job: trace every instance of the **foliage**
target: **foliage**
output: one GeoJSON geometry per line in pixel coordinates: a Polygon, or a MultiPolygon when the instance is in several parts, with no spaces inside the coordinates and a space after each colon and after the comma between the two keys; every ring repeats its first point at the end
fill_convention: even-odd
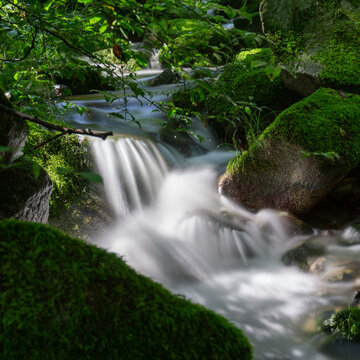
{"type": "Polygon", "coordinates": [[[353,341],[360,342],[360,308],[350,307],[349,308],[338,312],[333,315],[330,319],[325,321],[322,327],[322,330],[333,335],[337,341],[353,341]]]}
{"type": "Polygon", "coordinates": [[[29,125],[30,131],[24,151],[35,161],[43,167],[49,175],[53,183],[53,189],[50,200],[50,216],[58,215],[63,210],[75,201],[79,202],[86,201],[91,185],[84,176],[81,176],[81,172],[88,172],[91,168],[92,163],[87,148],[86,142],[81,142],[77,136],[63,136],[37,149],[33,150],[34,147],[44,142],[54,136],[52,132],[42,129],[37,125],[30,123],[29,125]]]}
{"type": "Polygon", "coordinates": [[[0,222],[0,269],[3,277],[0,286],[0,344],[3,358],[12,359],[183,359],[252,359],[251,347],[242,332],[222,317],[200,306],[173,295],[160,285],[137,273],[115,255],[75,239],[70,238],[45,225],[8,220],[0,222]]]}

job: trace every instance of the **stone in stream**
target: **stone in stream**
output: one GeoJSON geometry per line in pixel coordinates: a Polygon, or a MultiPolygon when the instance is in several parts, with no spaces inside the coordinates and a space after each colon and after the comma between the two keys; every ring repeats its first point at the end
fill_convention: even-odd
{"type": "Polygon", "coordinates": [[[274,52],[276,59],[287,71],[283,71],[283,80],[286,87],[306,97],[320,86],[346,90],[352,92],[360,93],[360,39],[359,32],[360,4],[358,0],[349,0],[337,1],[325,0],[321,1],[313,0],[262,0],[259,10],[263,31],[270,41],[270,45],[274,52]]]}
{"type": "Polygon", "coordinates": [[[330,89],[321,88],[309,97],[291,106],[280,114],[275,120],[250,147],[248,151],[244,152],[233,159],[229,164],[226,172],[219,181],[221,193],[238,201],[250,209],[257,210],[264,208],[273,208],[287,211],[297,216],[305,214],[326,194],[334,187],[347,175],[349,171],[357,166],[360,160],[360,95],[347,94],[330,89]]]}
{"type": "Polygon", "coordinates": [[[175,82],[176,80],[176,74],[169,68],[165,69],[165,70],[155,77],[149,80],[148,79],[147,85],[152,87],[155,86],[171,84],[175,82]]]}

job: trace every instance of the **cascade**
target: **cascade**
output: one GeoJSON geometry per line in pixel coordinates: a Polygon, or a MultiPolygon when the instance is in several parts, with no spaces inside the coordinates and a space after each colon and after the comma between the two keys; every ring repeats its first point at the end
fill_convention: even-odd
{"type": "MultiPolygon", "coordinates": [[[[234,153],[217,150],[213,139],[200,148],[196,140],[186,137],[181,146],[196,149],[185,157],[176,149],[175,145],[160,141],[161,137],[155,135],[154,120],[148,117],[149,109],[131,102],[132,113],[145,114],[142,119],[142,129],[134,134],[125,120],[115,119],[109,125],[107,115],[110,111],[98,100],[88,102],[100,129],[106,130],[115,126],[119,136],[106,140],[91,140],[91,147],[98,172],[103,176],[104,190],[109,204],[116,216],[113,224],[98,238],[90,240],[95,244],[117,254],[139,272],[163,284],[173,292],[182,295],[223,315],[244,330],[254,347],[256,360],[284,359],[339,360],[355,359],[354,352],[345,352],[343,347],[339,350],[333,347],[330,352],[323,353],[322,345],[326,338],[318,333],[316,329],[306,330],[306,323],[311,323],[325,312],[349,301],[354,290],[359,284],[358,279],[337,283],[330,283],[319,276],[303,272],[295,267],[285,267],[280,260],[281,255],[295,243],[312,237],[321,239],[327,235],[315,230],[313,234],[294,237],[286,231],[282,212],[264,208],[256,214],[247,210],[220,195],[216,187],[217,179],[234,153]]],[[[340,262],[350,258],[357,262],[360,254],[360,237],[358,232],[350,227],[342,231],[334,231],[326,250],[328,258],[340,262]]],[[[84,119],[72,118],[68,120],[90,127],[93,120],[90,116],[84,119]]],[[[359,353],[359,347],[355,347],[355,354],[359,353]]]]}
{"type": "Polygon", "coordinates": [[[161,183],[165,174],[168,170],[167,162],[157,147],[150,141],[144,139],[128,138],[124,137],[116,140],[112,139],[104,141],[97,139],[91,141],[91,146],[96,166],[99,173],[103,177],[105,195],[114,213],[118,216],[125,216],[135,209],[139,209],[155,200],[157,188],[161,183]]]}

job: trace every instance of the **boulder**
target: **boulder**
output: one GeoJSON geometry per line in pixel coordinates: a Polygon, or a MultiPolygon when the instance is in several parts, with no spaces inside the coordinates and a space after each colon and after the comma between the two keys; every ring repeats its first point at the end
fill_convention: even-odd
{"type": "Polygon", "coordinates": [[[252,348],[242,331],[229,321],[209,310],[173,294],[157,283],[137,273],[119,257],[82,241],[68,237],[57,230],[43,224],[25,223],[11,219],[0,221],[0,234],[1,312],[2,320],[0,342],[2,359],[35,359],[70,360],[85,359],[89,360],[108,359],[170,359],[174,360],[193,359],[226,359],[253,360],[252,348]]]}
{"type": "Polygon", "coordinates": [[[312,0],[263,0],[260,6],[260,15],[263,31],[269,39],[277,60],[287,71],[284,75],[286,79],[285,85],[297,90],[300,95],[305,96],[309,95],[309,91],[314,91],[319,87],[329,87],[354,92],[360,92],[360,59],[358,55],[360,50],[359,22],[360,16],[359,0],[346,0],[338,1],[326,0],[322,1],[312,0]],[[301,86],[304,81],[305,91],[301,86]]]}
{"type": "Polygon", "coordinates": [[[165,70],[155,77],[149,80],[148,79],[147,85],[150,86],[155,86],[171,84],[176,81],[176,76],[174,72],[169,68],[165,69],[165,70]]]}
{"type": "MultiPolygon", "coordinates": [[[[27,138],[28,132],[28,127],[25,121],[19,118],[15,115],[11,114],[1,110],[0,113],[0,146],[11,149],[11,151],[1,152],[0,154],[5,164],[9,164],[21,154],[22,150],[27,138]]],[[[10,103],[2,91],[0,89],[0,105],[3,105],[12,108],[10,103]]]]}
{"type": "Polygon", "coordinates": [[[48,175],[43,168],[33,162],[20,159],[9,166],[4,168],[0,168],[0,219],[13,217],[20,220],[46,223],[49,215],[49,200],[52,188],[52,183],[48,175]]]}
{"type": "Polygon", "coordinates": [[[330,89],[321,88],[305,99],[291,106],[276,117],[274,121],[250,147],[249,150],[239,155],[230,162],[226,172],[219,181],[220,191],[225,195],[233,198],[249,208],[256,210],[263,208],[273,208],[287,211],[297,216],[305,214],[327,193],[345,177],[349,171],[357,166],[360,160],[360,96],[337,91],[330,89]]]}

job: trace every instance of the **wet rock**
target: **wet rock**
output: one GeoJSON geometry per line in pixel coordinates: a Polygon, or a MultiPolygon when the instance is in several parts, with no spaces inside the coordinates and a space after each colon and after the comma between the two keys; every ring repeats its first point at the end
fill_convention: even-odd
{"type": "MultiPolygon", "coordinates": [[[[10,148],[10,151],[0,153],[2,159],[5,164],[9,164],[14,160],[21,154],[22,150],[27,138],[28,132],[28,127],[25,121],[14,115],[4,111],[0,111],[0,146],[7,148],[10,148]]],[[[0,104],[8,107],[12,108],[11,104],[5,96],[4,94],[0,89],[0,104]]]]}
{"type": "Polygon", "coordinates": [[[344,267],[345,268],[338,268],[330,271],[323,276],[323,280],[330,282],[350,281],[354,280],[356,274],[355,273],[353,269],[344,267]]]}
{"type": "Polygon", "coordinates": [[[317,237],[312,239],[308,240],[297,245],[293,248],[289,250],[284,254],[282,255],[281,259],[284,264],[288,266],[294,265],[298,267],[303,270],[308,271],[309,269],[309,262],[310,264],[312,259],[325,253],[325,245],[318,241],[317,237]]]}
{"type": "Polygon", "coordinates": [[[239,155],[230,162],[224,175],[219,182],[220,189],[223,195],[233,198],[249,208],[256,210],[264,208],[273,208],[289,212],[297,216],[301,216],[307,212],[348,174],[350,170],[356,167],[360,159],[360,96],[349,94],[344,97],[335,90],[327,89],[320,89],[312,95],[283,111],[248,150],[239,155]]]}
{"type": "Polygon", "coordinates": [[[0,169],[0,219],[3,219],[12,217],[20,220],[46,223],[49,215],[49,200],[52,188],[52,183],[48,175],[43,168],[29,161],[24,160],[13,163],[10,167],[0,169]]]}
{"type": "Polygon", "coordinates": [[[171,84],[176,81],[176,74],[169,68],[167,68],[161,73],[155,77],[151,79],[147,82],[147,85],[152,87],[155,86],[170,84],[171,84]]]}
{"type": "Polygon", "coordinates": [[[359,306],[360,304],[360,291],[358,290],[354,292],[354,296],[352,302],[351,301],[350,306],[359,306]]]}
{"type": "Polygon", "coordinates": [[[324,271],[326,266],[326,258],[324,257],[318,257],[310,266],[309,271],[312,273],[316,274],[320,273],[324,271]]]}

